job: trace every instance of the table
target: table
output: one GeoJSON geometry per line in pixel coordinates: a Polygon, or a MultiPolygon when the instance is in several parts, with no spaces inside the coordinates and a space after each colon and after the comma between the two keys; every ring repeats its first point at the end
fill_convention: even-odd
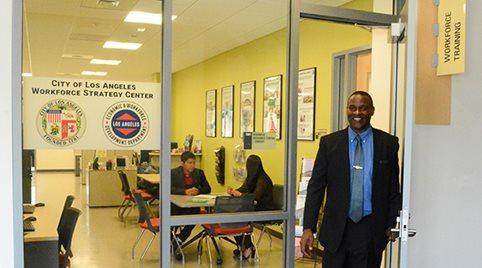
{"type": "Polygon", "coordinates": [[[137,174],[137,176],[141,179],[146,181],[152,184],[159,184],[160,182],[160,175],[157,173],[153,174],[137,174]]]}
{"type": "Polygon", "coordinates": [[[24,264],[26,268],[47,267],[58,267],[58,239],[57,226],[61,215],[62,205],[56,206],[53,204],[49,204],[43,207],[37,207],[33,214],[25,214],[24,217],[33,216],[38,220],[32,222],[35,228],[35,231],[26,233],[24,237],[24,264]]]}

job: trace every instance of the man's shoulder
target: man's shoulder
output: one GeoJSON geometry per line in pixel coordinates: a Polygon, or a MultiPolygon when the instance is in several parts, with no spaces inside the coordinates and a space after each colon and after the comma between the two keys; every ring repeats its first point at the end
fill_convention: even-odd
{"type": "Polygon", "coordinates": [[[322,137],[322,139],[327,141],[328,142],[335,141],[333,140],[338,140],[338,139],[346,137],[348,135],[348,131],[346,127],[345,129],[339,130],[332,133],[326,135],[322,137]]]}
{"type": "Polygon", "coordinates": [[[372,128],[374,134],[374,138],[375,137],[383,139],[394,142],[398,142],[398,137],[395,136],[382,130],[374,128],[372,128]]]}

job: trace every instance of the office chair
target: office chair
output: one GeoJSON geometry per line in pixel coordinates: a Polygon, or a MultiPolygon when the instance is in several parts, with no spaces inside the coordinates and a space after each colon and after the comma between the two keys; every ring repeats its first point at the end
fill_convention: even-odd
{"type": "Polygon", "coordinates": [[[59,221],[57,229],[58,234],[59,233],[60,225],[64,217],[66,209],[72,207],[73,202],[75,198],[74,196],[70,195],[68,195],[65,200],[63,208],[59,221]]]}
{"type": "MultiPolygon", "coordinates": [[[[200,259],[202,252],[202,241],[209,236],[217,252],[217,264],[222,264],[223,261],[220,250],[214,238],[219,238],[227,241],[237,246],[240,253],[244,248],[244,240],[245,236],[251,236],[253,231],[252,225],[248,222],[241,222],[237,223],[209,224],[202,225],[205,230],[198,244],[198,261],[200,264],[200,259]],[[232,236],[239,236],[243,235],[243,241],[241,246],[227,237],[232,236]]],[[[254,200],[255,196],[251,194],[247,194],[239,197],[227,196],[217,196],[215,202],[214,209],[215,213],[230,213],[254,211],[254,200]]],[[[212,264],[212,260],[208,240],[207,242],[210,264],[212,264]]],[[[256,246],[253,244],[256,256],[255,259],[259,260],[257,253],[256,246]]],[[[242,260],[242,254],[239,254],[240,260],[242,260]]]]}
{"type": "Polygon", "coordinates": [[[59,260],[62,267],[70,267],[70,259],[73,255],[71,248],[72,241],[73,235],[78,218],[82,212],[79,209],[71,207],[66,208],[64,212],[58,228],[59,242],[59,260]]]}
{"type": "MultiPolygon", "coordinates": [[[[273,195],[274,209],[277,210],[283,210],[284,200],[284,189],[283,185],[276,184],[274,185],[273,186],[273,195]]],[[[270,251],[272,248],[272,238],[270,232],[266,231],[267,227],[272,226],[274,225],[279,226],[283,224],[283,220],[279,220],[275,221],[269,221],[261,223],[262,228],[261,231],[260,235],[256,243],[256,247],[258,248],[261,241],[265,233],[268,235],[269,241],[270,251]]]]}

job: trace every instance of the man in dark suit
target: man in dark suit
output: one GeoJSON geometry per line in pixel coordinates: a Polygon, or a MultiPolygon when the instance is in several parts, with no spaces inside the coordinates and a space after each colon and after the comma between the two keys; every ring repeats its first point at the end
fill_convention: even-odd
{"type": "MultiPolygon", "coordinates": [[[[211,188],[204,174],[203,170],[195,168],[195,156],[192,152],[188,151],[181,154],[181,165],[178,167],[171,170],[171,194],[196,196],[194,195],[207,194],[211,193],[211,188]]],[[[171,215],[175,215],[200,214],[200,208],[181,208],[171,203],[171,215]]],[[[195,226],[193,225],[187,225],[182,228],[177,236],[180,244],[187,240],[195,226]]],[[[174,250],[176,254],[177,259],[183,258],[178,251],[174,250]]],[[[177,247],[177,243],[173,243],[175,249],[177,247]]]]}
{"type": "Polygon", "coordinates": [[[388,241],[394,241],[396,236],[389,231],[396,223],[396,218],[401,208],[401,196],[399,188],[398,138],[382,131],[371,127],[370,120],[375,110],[371,96],[367,93],[362,91],[356,91],[350,95],[347,104],[347,116],[349,123],[349,127],[321,138],[311,178],[308,185],[307,194],[304,212],[303,233],[300,244],[302,253],[309,256],[317,224],[320,207],[326,196],[322,224],[318,236],[320,242],[324,248],[323,263],[323,268],[350,267],[359,268],[368,267],[379,268],[383,251],[388,241]]]}

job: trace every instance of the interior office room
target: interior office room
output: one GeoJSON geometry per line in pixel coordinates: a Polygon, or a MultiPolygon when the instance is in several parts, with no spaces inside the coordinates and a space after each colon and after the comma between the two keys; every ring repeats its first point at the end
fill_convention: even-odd
{"type": "Polygon", "coordinates": [[[321,137],[347,127],[346,102],[354,90],[369,92],[377,109],[371,121],[372,126],[397,136],[400,142],[401,191],[403,196],[402,224],[405,232],[384,251],[381,267],[470,267],[482,264],[476,244],[481,232],[475,212],[480,202],[477,164],[479,121],[476,111],[480,97],[478,78],[482,54],[475,49],[481,38],[476,29],[482,5],[476,1],[462,1],[466,14],[464,71],[450,75],[437,75],[432,56],[438,49],[431,25],[437,21],[437,8],[431,1],[341,0],[337,1],[309,0],[206,1],[102,0],[25,0],[1,2],[0,30],[3,36],[11,36],[2,44],[0,81],[2,85],[1,120],[6,126],[2,135],[1,170],[4,175],[0,205],[6,220],[0,224],[2,267],[99,267],[321,267],[324,248],[315,242],[313,257],[302,256],[299,248],[307,186],[321,137]],[[269,192],[260,194],[248,184],[254,176],[268,181],[269,192]],[[193,186],[195,190],[175,188],[178,182],[193,186]],[[262,199],[248,199],[271,196],[266,207],[262,199]],[[185,233],[189,226],[195,226],[186,237],[185,233]]]}

